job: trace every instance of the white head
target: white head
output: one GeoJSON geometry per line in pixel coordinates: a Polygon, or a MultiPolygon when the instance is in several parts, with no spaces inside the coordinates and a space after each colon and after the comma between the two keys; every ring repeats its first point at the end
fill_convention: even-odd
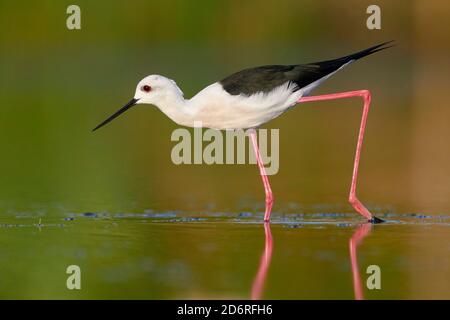
{"type": "Polygon", "coordinates": [[[114,114],[100,124],[92,130],[94,131],[105,125],[132,107],[138,104],[152,104],[157,106],[160,108],[169,103],[175,99],[183,99],[183,94],[174,81],[163,76],[159,75],[149,75],[140,81],[137,86],[134,97],[123,107],[114,114]]]}
{"type": "Polygon", "coordinates": [[[168,98],[172,98],[174,94],[175,95],[183,97],[182,91],[178,87],[174,81],[163,76],[159,75],[149,75],[143,79],[138,83],[134,97],[136,100],[136,104],[152,104],[157,105],[162,102],[168,98]]]}

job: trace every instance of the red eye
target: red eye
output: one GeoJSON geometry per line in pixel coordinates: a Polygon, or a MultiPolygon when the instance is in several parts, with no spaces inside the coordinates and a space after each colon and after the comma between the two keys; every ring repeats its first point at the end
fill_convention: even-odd
{"type": "Polygon", "coordinates": [[[145,86],[142,86],[141,90],[148,93],[149,92],[150,92],[152,88],[150,87],[152,86],[147,85],[143,85],[145,86]]]}

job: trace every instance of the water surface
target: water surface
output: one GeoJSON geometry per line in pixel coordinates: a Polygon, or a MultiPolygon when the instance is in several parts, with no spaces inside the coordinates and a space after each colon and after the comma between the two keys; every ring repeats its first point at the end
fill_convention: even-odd
{"type": "Polygon", "coordinates": [[[245,213],[236,214],[218,213],[197,214],[174,212],[152,212],[128,214],[104,214],[87,212],[64,214],[58,217],[39,216],[23,213],[0,220],[0,274],[1,298],[88,298],[187,299],[202,298],[207,299],[250,298],[259,299],[410,299],[450,298],[449,278],[449,216],[411,214],[381,216],[389,221],[379,225],[360,224],[361,220],[354,214],[274,214],[273,223],[264,225],[259,214],[245,213]],[[70,291],[66,287],[66,267],[73,264],[80,266],[82,273],[82,289],[70,291]],[[368,275],[365,271],[369,265],[378,265],[381,271],[381,290],[370,290],[365,286],[368,275]]]}

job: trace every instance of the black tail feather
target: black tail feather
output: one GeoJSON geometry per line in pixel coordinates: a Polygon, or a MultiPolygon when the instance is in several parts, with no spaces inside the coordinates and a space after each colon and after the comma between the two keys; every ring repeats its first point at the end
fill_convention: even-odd
{"type": "Polygon", "coordinates": [[[340,58],[339,60],[341,59],[349,61],[352,60],[357,60],[371,54],[394,46],[393,41],[395,40],[390,40],[392,41],[385,42],[369,48],[353,54],[340,58]]]}
{"type": "Polygon", "coordinates": [[[299,72],[299,79],[295,82],[298,82],[300,88],[308,84],[336,71],[344,65],[352,61],[354,61],[379,51],[392,47],[394,45],[391,45],[393,41],[389,41],[371,47],[361,51],[339,58],[330,60],[312,63],[307,64],[298,66],[299,72]]]}
{"type": "Polygon", "coordinates": [[[353,54],[336,59],[306,64],[288,65],[270,65],[253,68],[245,69],[231,75],[220,81],[221,85],[229,94],[236,95],[242,94],[251,95],[257,92],[270,92],[276,87],[284,84],[287,82],[295,83],[297,90],[305,87],[331,74],[339,69],[345,64],[371,54],[391,47],[392,41],[388,41],[353,54]]]}
{"type": "MultiPolygon", "coordinates": [[[[379,51],[392,47],[392,41],[388,41],[371,47],[361,51],[336,59],[312,63],[295,66],[293,71],[291,73],[292,77],[291,81],[295,82],[299,88],[303,88],[310,84],[331,74],[336,71],[349,62],[354,61],[379,51]]],[[[309,90],[305,95],[310,94],[309,90]]]]}
{"type": "Polygon", "coordinates": [[[310,64],[313,65],[318,65],[324,67],[331,67],[333,66],[338,68],[344,64],[349,62],[353,60],[357,60],[374,53],[394,46],[393,44],[392,44],[394,40],[393,40],[379,44],[358,52],[339,58],[330,60],[313,63],[310,64]]]}

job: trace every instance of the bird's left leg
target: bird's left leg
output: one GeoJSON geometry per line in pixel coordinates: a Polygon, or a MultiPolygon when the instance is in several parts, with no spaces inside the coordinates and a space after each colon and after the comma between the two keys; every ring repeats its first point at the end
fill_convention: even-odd
{"type": "Polygon", "coordinates": [[[360,157],[364,135],[370,105],[371,97],[369,90],[357,90],[359,91],[353,91],[315,96],[303,97],[297,102],[306,102],[331,100],[354,97],[362,97],[364,101],[364,105],[358,138],[357,143],[355,158],[349,198],[349,202],[358,213],[367,218],[370,223],[379,223],[384,221],[372,215],[369,211],[359,200],[356,195],[356,187],[358,172],[360,157]]]}
{"type": "Polygon", "coordinates": [[[262,179],[264,186],[266,199],[265,200],[265,209],[264,222],[269,222],[274,199],[273,195],[267,175],[258,146],[257,137],[255,129],[250,129],[249,134],[252,142],[253,148],[262,179]]]}

